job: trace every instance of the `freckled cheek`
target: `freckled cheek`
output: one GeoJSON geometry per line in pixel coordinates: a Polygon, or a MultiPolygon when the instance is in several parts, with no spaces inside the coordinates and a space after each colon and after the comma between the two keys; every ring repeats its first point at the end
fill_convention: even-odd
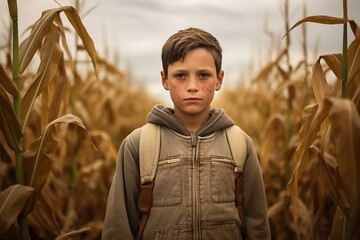
{"type": "Polygon", "coordinates": [[[214,88],[206,86],[204,87],[202,87],[202,90],[205,94],[210,95],[208,94],[213,94],[214,90],[214,88]]]}
{"type": "Polygon", "coordinates": [[[182,96],[182,92],[180,87],[176,85],[173,85],[172,87],[172,91],[173,95],[177,97],[178,98],[180,98],[182,96]]]}

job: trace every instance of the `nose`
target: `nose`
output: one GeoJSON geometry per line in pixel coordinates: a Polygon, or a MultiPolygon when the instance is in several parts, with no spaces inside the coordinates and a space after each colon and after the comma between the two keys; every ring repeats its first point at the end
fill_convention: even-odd
{"type": "Polygon", "coordinates": [[[196,77],[191,77],[188,79],[187,90],[189,92],[197,92],[198,90],[198,83],[196,77]]]}

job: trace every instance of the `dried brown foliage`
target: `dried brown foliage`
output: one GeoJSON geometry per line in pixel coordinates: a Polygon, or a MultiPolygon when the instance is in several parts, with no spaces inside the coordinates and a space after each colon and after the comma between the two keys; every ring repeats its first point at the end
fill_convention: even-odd
{"type": "MultiPolygon", "coordinates": [[[[107,197],[114,171],[118,149],[121,142],[132,130],[144,124],[147,114],[155,103],[144,91],[134,85],[125,73],[103,58],[99,57],[92,40],[82,23],[77,11],[71,6],[44,11],[40,19],[32,25],[31,33],[20,45],[20,58],[22,113],[23,120],[19,122],[15,116],[11,95],[18,95],[17,89],[10,78],[11,68],[11,61],[0,64],[0,96],[1,100],[0,119],[0,239],[19,239],[19,227],[16,220],[18,216],[27,216],[31,239],[99,239],[101,232],[105,211],[107,197]],[[77,46],[78,51],[85,51],[90,58],[78,59],[76,67],[65,38],[69,33],[64,28],[60,13],[64,13],[83,43],[77,46]],[[15,185],[15,166],[14,151],[20,151],[17,139],[23,135],[22,148],[26,186],[15,185]],[[39,59],[36,74],[28,67],[34,57],[39,59]],[[76,85],[77,99],[73,98],[72,92],[75,81],[76,85]],[[77,117],[72,114],[72,102],[75,102],[77,117]],[[74,157],[77,163],[74,167],[74,157]]],[[[6,55],[10,55],[11,49],[5,49],[6,55]]]]}
{"type": "MultiPolygon", "coordinates": [[[[348,99],[341,99],[341,78],[342,54],[321,55],[313,64],[310,88],[303,82],[308,79],[298,67],[289,66],[287,71],[283,70],[286,64],[284,51],[281,51],[277,58],[266,66],[256,76],[248,88],[240,87],[234,90],[225,90],[215,104],[223,108],[252,138],[256,147],[263,172],[268,204],[268,212],[273,239],[358,239],[360,235],[360,187],[360,150],[357,145],[360,141],[360,106],[359,101],[360,85],[360,30],[356,23],[349,20],[354,38],[348,48],[348,76],[347,89],[348,99]],[[348,231],[349,223],[352,224],[352,231],[348,231]],[[334,74],[336,77],[335,81],[331,79],[334,74]]],[[[306,17],[293,27],[307,21],[327,24],[344,24],[344,19],[323,16],[306,17]]]]}

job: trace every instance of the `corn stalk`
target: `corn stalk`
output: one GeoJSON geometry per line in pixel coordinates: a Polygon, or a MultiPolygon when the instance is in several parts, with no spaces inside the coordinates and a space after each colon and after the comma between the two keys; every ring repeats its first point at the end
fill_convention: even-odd
{"type": "MultiPolygon", "coordinates": [[[[287,124],[289,140],[292,135],[292,123],[291,119],[292,111],[292,99],[291,88],[289,87],[288,89],[289,93],[288,105],[287,120],[287,124]]],[[[286,55],[287,71],[288,79],[285,80],[290,81],[290,78],[292,73],[292,69],[290,61],[290,52],[289,54],[290,46],[290,35],[289,33],[286,37],[286,55]]],[[[285,0],[284,17],[285,15],[285,32],[288,32],[289,30],[289,1],[287,0],[285,0]]]]}
{"type": "MultiPolygon", "coordinates": [[[[308,61],[307,44],[307,31],[306,26],[304,23],[302,27],[303,43],[302,45],[304,57],[304,82],[306,90],[307,91],[309,90],[308,81],[308,61]]],[[[303,17],[305,18],[307,14],[306,3],[306,2],[307,1],[303,0],[303,17]]]]}
{"type": "MultiPolygon", "coordinates": [[[[348,64],[347,60],[348,56],[347,49],[347,23],[348,19],[347,12],[347,0],[343,0],[343,15],[345,23],[343,25],[343,38],[342,59],[342,96],[343,100],[348,98],[347,91],[348,69],[348,64]]],[[[354,209],[355,204],[351,202],[351,215],[350,217],[346,217],[345,226],[345,239],[349,239],[352,233],[354,226],[354,215],[355,217],[354,209]]]]}
{"type": "MultiPolygon", "coordinates": [[[[78,53],[78,37],[76,33],[75,34],[75,49],[74,58],[73,75],[74,81],[72,89],[72,113],[75,117],[77,113],[76,105],[77,97],[77,75],[78,53]]],[[[73,191],[73,195],[75,202],[75,206],[77,202],[78,189],[78,185],[77,181],[78,175],[78,160],[76,155],[74,154],[72,157],[72,185],[74,192],[73,191]]],[[[77,134],[76,129],[73,129],[72,132],[71,137],[72,137],[71,141],[74,146],[76,145],[77,139],[77,134]]],[[[75,8],[79,14],[79,12],[80,5],[79,1],[75,1],[75,8]]],[[[76,221],[75,226],[76,224],[76,228],[78,228],[78,221],[76,221]]],[[[75,208],[74,211],[76,211],[75,208]]]]}
{"type": "MultiPolygon", "coordinates": [[[[8,0],[8,4],[10,16],[12,20],[13,28],[13,62],[12,77],[19,93],[13,97],[14,107],[17,119],[21,123],[22,119],[21,112],[20,78],[19,61],[19,48],[18,25],[17,0],[8,0]]],[[[18,184],[25,185],[24,169],[23,164],[22,141],[22,137],[17,139],[18,150],[15,153],[16,169],[15,167],[16,177],[16,181],[18,184]]],[[[29,239],[28,226],[27,220],[26,216],[19,216],[18,220],[20,228],[20,233],[21,239],[29,239]]]]}
{"type": "Polygon", "coordinates": [[[348,19],[347,12],[347,0],[343,0],[343,12],[345,24],[344,22],[343,27],[343,39],[342,58],[342,97],[343,99],[347,99],[347,82],[348,74],[347,70],[348,66],[347,61],[347,23],[348,19]]]}

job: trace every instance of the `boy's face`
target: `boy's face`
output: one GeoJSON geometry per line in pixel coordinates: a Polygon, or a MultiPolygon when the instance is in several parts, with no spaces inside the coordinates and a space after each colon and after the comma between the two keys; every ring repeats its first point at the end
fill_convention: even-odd
{"type": "Polygon", "coordinates": [[[173,102],[174,103],[175,117],[187,117],[208,116],[210,105],[213,99],[215,90],[220,90],[222,84],[224,73],[222,70],[217,77],[214,59],[208,50],[204,48],[197,48],[185,55],[184,59],[173,63],[168,66],[168,75],[166,78],[164,71],[161,72],[162,82],[164,88],[170,91],[170,95],[173,102]]]}

